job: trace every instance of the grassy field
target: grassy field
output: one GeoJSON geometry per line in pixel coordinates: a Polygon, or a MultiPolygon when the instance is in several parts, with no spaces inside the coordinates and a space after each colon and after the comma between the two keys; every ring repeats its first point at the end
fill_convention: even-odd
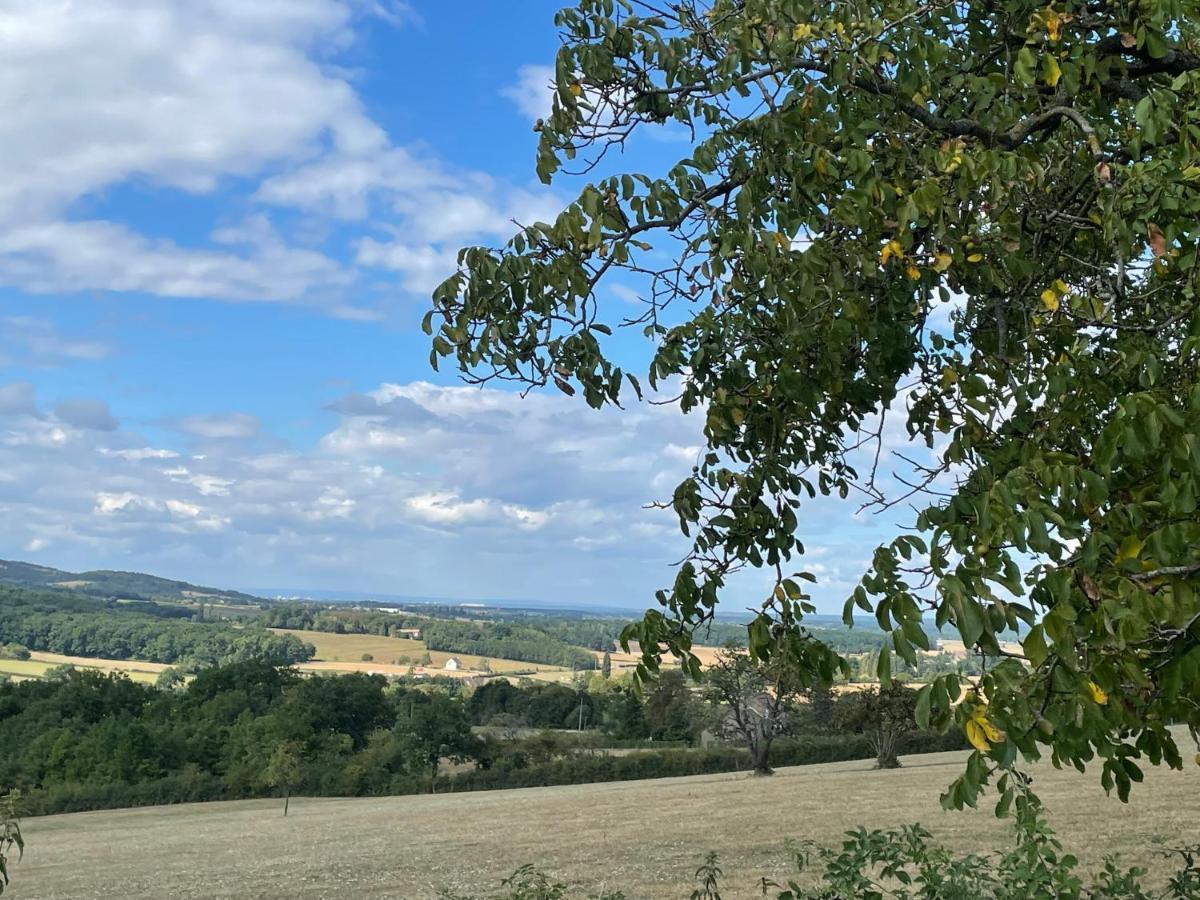
{"type": "MultiPolygon", "coordinates": [[[[60,900],[118,895],[127,898],[434,898],[440,888],[489,889],[519,865],[530,861],[586,891],[621,888],[630,899],[679,900],[689,895],[693,873],[707,850],[717,850],[726,873],[726,899],[759,897],[758,879],[790,875],[785,840],[811,839],[830,845],[848,828],[870,822],[891,826],[918,820],[958,850],[984,851],[1007,842],[1006,826],[987,810],[951,814],[938,808],[937,794],[960,771],[962,753],[909,758],[904,769],[877,773],[864,761],[785,769],[769,780],[740,774],[451,795],[347,800],[292,800],[292,814],[284,820],[277,801],[254,801],[91,813],[27,820],[27,854],[14,873],[12,900],[60,900]]],[[[1047,765],[1034,769],[1035,782],[1066,845],[1091,869],[1117,851],[1125,862],[1145,865],[1161,880],[1165,869],[1157,854],[1163,847],[1200,842],[1200,768],[1191,765],[1183,772],[1152,770],[1127,806],[1104,796],[1096,776],[1056,771],[1047,765]]]]}
{"type": "Polygon", "coordinates": [[[162,664],[132,660],[116,660],[86,657],[79,657],[41,652],[33,652],[30,660],[21,661],[0,659],[0,673],[11,675],[20,678],[40,678],[48,671],[60,665],[71,665],[77,668],[104,672],[115,671],[123,672],[133,680],[151,684],[157,680],[159,673],[169,667],[162,664]]]}
{"type": "MultiPolygon", "coordinates": [[[[431,674],[468,675],[478,672],[485,658],[476,655],[430,650],[431,666],[421,666],[419,662],[427,648],[423,641],[372,635],[342,634],[286,629],[270,629],[277,633],[294,635],[301,640],[314,645],[317,651],[316,661],[296,667],[304,671],[368,671],[391,675],[404,675],[410,665],[415,665],[418,671],[431,674]],[[444,670],[445,662],[452,657],[457,658],[464,667],[457,673],[444,670]],[[363,654],[370,654],[374,659],[370,662],[363,662],[363,654]]],[[[490,670],[496,673],[537,670],[538,674],[557,675],[564,673],[570,678],[571,670],[560,667],[513,660],[489,658],[490,670]]]]}

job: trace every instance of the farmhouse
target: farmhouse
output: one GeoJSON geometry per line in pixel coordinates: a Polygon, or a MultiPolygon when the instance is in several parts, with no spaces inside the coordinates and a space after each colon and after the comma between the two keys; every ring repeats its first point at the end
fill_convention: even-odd
{"type": "Polygon", "coordinates": [[[444,670],[457,671],[462,668],[462,663],[457,657],[452,657],[447,659],[444,665],[444,670]]]}

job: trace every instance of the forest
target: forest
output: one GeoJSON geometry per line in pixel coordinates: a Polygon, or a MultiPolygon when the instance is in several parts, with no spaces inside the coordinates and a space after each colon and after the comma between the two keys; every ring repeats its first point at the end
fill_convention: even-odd
{"type": "Polygon", "coordinates": [[[276,635],[260,627],[196,621],[183,618],[179,607],[149,603],[121,604],[65,592],[36,591],[0,586],[0,644],[17,644],[33,650],[71,655],[120,659],[137,659],[195,669],[216,664],[258,658],[293,664],[313,658],[313,647],[287,635],[276,635]]]}

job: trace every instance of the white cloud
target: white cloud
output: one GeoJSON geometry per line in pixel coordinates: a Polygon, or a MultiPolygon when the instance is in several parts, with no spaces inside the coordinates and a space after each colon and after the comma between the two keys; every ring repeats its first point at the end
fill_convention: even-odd
{"type": "MultiPolygon", "coordinates": [[[[0,365],[22,365],[43,368],[78,362],[94,362],[107,358],[111,352],[110,344],[91,335],[87,337],[62,333],[51,320],[30,316],[10,316],[0,318],[0,365]]],[[[9,261],[0,256],[0,273],[9,261]]],[[[4,235],[0,234],[0,244],[4,235]]]]}
{"type": "Polygon", "coordinates": [[[255,437],[260,431],[261,423],[257,417],[242,413],[226,413],[224,414],[209,414],[188,416],[180,424],[181,430],[197,437],[213,440],[245,439],[255,437]]]}
{"type": "Polygon", "coordinates": [[[522,65],[518,70],[516,83],[502,89],[501,94],[513,102],[521,114],[532,120],[547,118],[550,114],[555,78],[553,67],[540,65],[522,65]]]}

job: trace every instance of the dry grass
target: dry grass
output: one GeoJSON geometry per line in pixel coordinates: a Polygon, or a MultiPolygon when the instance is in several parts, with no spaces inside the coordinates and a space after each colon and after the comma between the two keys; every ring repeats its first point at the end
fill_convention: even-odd
{"type": "MultiPolygon", "coordinates": [[[[296,666],[303,671],[361,671],[392,675],[405,675],[410,664],[416,666],[418,672],[466,676],[478,673],[485,657],[475,655],[428,650],[432,661],[429,667],[418,665],[427,648],[423,641],[372,635],[342,634],[286,629],[270,629],[277,633],[294,635],[302,641],[313,644],[317,651],[316,661],[296,666]],[[445,662],[452,657],[457,658],[463,666],[457,673],[444,671],[445,662]],[[374,659],[370,662],[363,662],[363,654],[370,654],[374,659]],[[398,659],[407,657],[410,662],[394,663],[398,659]]],[[[534,670],[540,673],[571,673],[561,667],[505,659],[487,658],[492,672],[499,673],[534,670]]]]}
{"type": "Polygon", "coordinates": [[[118,671],[124,673],[133,680],[145,683],[155,683],[160,672],[169,667],[162,664],[132,660],[117,660],[98,658],[70,656],[43,652],[32,652],[30,660],[23,661],[11,660],[0,660],[0,673],[7,674],[23,678],[41,678],[50,670],[60,665],[71,665],[79,669],[106,672],[118,671]]]}
{"type": "MultiPolygon", "coordinates": [[[[432,898],[439,888],[488,889],[519,865],[530,861],[588,891],[621,888],[629,898],[682,898],[688,896],[693,872],[707,850],[717,850],[725,869],[728,899],[756,897],[759,878],[789,875],[785,842],[789,838],[835,843],[845,829],[868,822],[884,826],[919,821],[958,849],[984,851],[1007,841],[1006,827],[987,811],[948,814],[938,808],[937,794],[960,771],[961,753],[910,758],[904,769],[880,773],[859,762],[786,769],[770,780],[739,774],[467,794],[351,800],[293,800],[291,817],[283,819],[277,801],[256,801],[81,814],[28,820],[26,857],[16,870],[12,900],[50,900],[119,896],[127,898],[432,898]]],[[[1050,808],[1052,823],[1090,870],[1107,854],[1120,851],[1125,862],[1145,864],[1161,879],[1164,865],[1155,853],[1161,846],[1200,841],[1200,769],[1151,771],[1127,807],[1103,795],[1096,775],[1083,776],[1042,766],[1035,770],[1035,784],[1050,808]]]]}

